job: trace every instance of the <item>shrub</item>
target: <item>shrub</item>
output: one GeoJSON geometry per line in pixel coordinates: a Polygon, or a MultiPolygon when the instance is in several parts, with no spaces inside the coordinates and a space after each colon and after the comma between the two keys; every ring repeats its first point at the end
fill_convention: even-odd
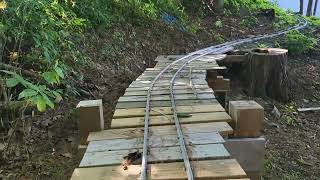
{"type": "Polygon", "coordinates": [[[222,28],[223,26],[223,25],[222,21],[219,20],[215,22],[214,25],[216,28],[222,28]]]}
{"type": "Polygon", "coordinates": [[[284,44],[283,42],[282,46],[288,49],[290,54],[300,54],[308,52],[308,51],[313,49],[317,42],[315,38],[311,38],[297,31],[292,31],[285,35],[284,44]]]}
{"type": "Polygon", "coordinates": [[[40,95],[44,97],[49,107],[53,107],[53,103],[50,103],[57,93],[55,90],[61,83],[66,83],[63,77],[68,76],[68,72],[72,71],[76,72],[79,66],[83,65],[89,58],[84,55],[79,47],[81,47],[81,41],[85,31],[89,28],[94,28],[98,26],[112,26],[118,23],[126,23],[142,25],[151,25],[155,21],[159,21],[162,14],[169,14],[177,18],[183,26],[187,23],[188,18],[179,0],[95,0],[91,1],[83,0],[72,1],[68,0],[14,0],[6,1],[0,0],[0,50],[1,62],[13,66],[34,71],[39,77],[31,79],[23,76],[14,72],[0,72],[4,79],[9,79],[9,86],[14,96],[12,100],[23,99],[27,101],[31,100],[36,103],[35,98],[38,99],[42,106],[38,106],[38,109],[42,111],[46,108],[40,95]],[[16,82],[18,76],[21,81],[19,87],[15,87],[11,82],[16,82]],[[28,92],[26,96],[17,96],[24,92],[28,92]],[[41,94],[51,95],[51,99],[44,96],[41,94]]]}

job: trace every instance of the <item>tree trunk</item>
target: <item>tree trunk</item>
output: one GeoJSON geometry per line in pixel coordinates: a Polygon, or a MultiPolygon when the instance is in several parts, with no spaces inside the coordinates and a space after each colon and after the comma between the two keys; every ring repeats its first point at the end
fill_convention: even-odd
{"type": "Polygon", "coordinates": [[[311,16],[312,14],[312,12],[313,0],[309,0],[307,10],[306,16],[311,16]]]}
{"type": "Polygon", "coordinates": [[[299,13],[302,15],[303,15],[304,7],[304,0],[300,0],[300,9],[299,13]]]}
{"type": "Polygon", "coordinates": [[[288,51],[284,49],[269,48],[267,49],[255,49],[251,50],[248,56],[248,61],[247,65],[248,71],[248,92],[250,96],[269,97],[281,101],[289,101],[288,83],[289,85],[287,74],[287,53],[288,51]]]}
{"type": "Polygon", "coordinates": [[[317,7],[318,5],[318,0],[315,0],[314,11],[313,12],[313,16],[316,16],[317,7]]]}

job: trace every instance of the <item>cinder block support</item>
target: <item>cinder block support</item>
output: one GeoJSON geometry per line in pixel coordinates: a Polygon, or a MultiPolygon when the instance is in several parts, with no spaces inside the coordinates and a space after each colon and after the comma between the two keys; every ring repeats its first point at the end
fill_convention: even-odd
{"type": "Polygon", "coordinates": [[[265,145],[266,141],[264,137],[260,137],[258,138],[251,138],[231,139],[227,139],[224,144],[224,145],[230,154],[232,159],[233,158],[237,159],[237,160],[241,166],[245,171],[250,179],[256,180],[260,180],[260,178],[263,168],[263,162],[265,154],[265,145]]]}
{"type": "Polygon", "coordinates": [[[99,131],[103,130],[104,128],[104,124],[103,109],[102,100],[90,100],[86,101],[80,101],[77,107],[79,114],[79,128],[80,144],[83,145],[87,144],[87,138],[90,132],[99,131]]]}
{"type": "Polygon", "coordinates": [[[229,113],[233,120],[232,125],[232,126],[234,130],[234,137],[258,137],[261,135],[261,131],[263,127],[264,112],[264,108],[260,105],[254,101],[230,101],[229,104],[229,113]]]}

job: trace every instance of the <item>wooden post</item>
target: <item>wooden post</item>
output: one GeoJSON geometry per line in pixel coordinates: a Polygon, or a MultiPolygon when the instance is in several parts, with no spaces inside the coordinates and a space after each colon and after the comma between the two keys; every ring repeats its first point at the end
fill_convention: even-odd
{"type": "Polygon", "coordinates": [[[103,109],[102,100],[90,100],[88,101],[80,101],[78,105],[77,104],[77,108],[79,111],[79,128],[80,144],[83,145],[87,144],[87,138],[90,132],[100,131],[104,129],[104,124],[103,109]]]}
{"type": "Polygon", "coordinates": [[[237,137],[256,137],[260,136],[261,132],[263,126],[262,126],[264,118],[264,108],[260,105],[254,101],[230,101],[229,104],[229,113],[232,118],[233,121],[232,126],[234,130],[234,136],[237,137]]]}
{"type": "Polygon", "coordinates": [[[280,101],[289,101],[288,83],[289,85],[287,74],[287,56],[288,50],[283,49],[271,48],[263,49],[259,49],[254,49],[250,51],[248,58],[248,65],[247,63],[248,71],[248,75],[249,95],[254,96],[265,97],[267,96],[280,101]]]}

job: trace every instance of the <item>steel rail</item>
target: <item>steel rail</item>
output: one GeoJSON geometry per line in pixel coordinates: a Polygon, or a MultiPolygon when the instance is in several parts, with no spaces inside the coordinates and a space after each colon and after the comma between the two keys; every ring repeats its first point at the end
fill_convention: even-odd
{"type": "Polygon", "coordinates": [[[141,176],[142,180],[147,180],[147,167],[148,145],[149,125],[150,109],[150,105],[151,93],[156,82],[161,76],[164,72],[168,70],[170,67],[179,62],[194,55],[201,54],[191,59],[183,64],[177,71],[173,77],[170,82],[170,88],[172,108],[174,112],[175,123],[179,137],[180,146],[181,150],[184,155],[183,159],[184,159],[186,169],[189,180],[194,179],[192,170],[187,153],[185,143],[183,137],[183,133],[179,121],[174,98],[173,89],[174,82],[176,77],[185,66],[195,60],[201,57],[209,54],[222,53],[227,51],[220,52],[219,49],[228,47],[231,48],[234,46],[248,42],[251,42],[267,38],[270,38],[284,34],[292,30],[299,30],[307,26],[307,21],[303,20],[305,21],[304,25],[297,25],[293,27],[289,28],[285,31],[280,31],[280,32],[267,35],[261,35],[248,38],[244,39],[236,40],[224,43],[219,45],[213,46],[196,51],[176,60],[165,67],[156,77],[152,82],[149,87],[147,95],[147,99],[145,111],[145,116],[144,121],[145,119],[144,130],[144,142],[142,159],[141,176]]]}
{"type": "MultiPolygon", "coordinates": [[[[175,78],[183,68],[185,66],[181,67],[180,67],[171,80],[170,85],[171,99],[171,103],[174,117],[175,123],[176,128],[179,140],[180,147],[182,155],[184,161],[185,167],[187,174],[188,180],[194,180],[194,177],[191,165],[189,159],[185,143],[184,137],[179,120],[177,111],[175,107],[176,107],[175,100],[174,96],[173,89],[175,78]]],[[[220,53],[225,52],[232,50],[232,48],[228,47],[224,48],[223,46],[224,51],[221,51],[217,50],[216,53],[220,53]]],[[[205,54],[201,55],[199,55],[195,57],[188,61],[188,62],[199,58],[203,56],[205,56],[205,54]]]]}

